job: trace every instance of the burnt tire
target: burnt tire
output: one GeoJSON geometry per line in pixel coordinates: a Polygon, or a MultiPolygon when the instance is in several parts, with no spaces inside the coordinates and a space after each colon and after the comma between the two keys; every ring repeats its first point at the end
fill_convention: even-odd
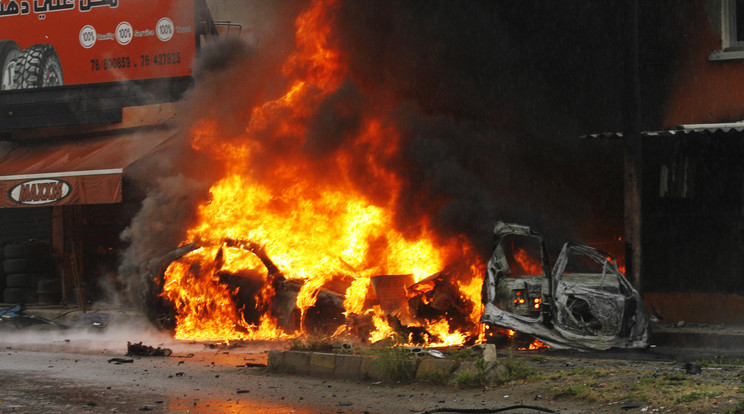
{"type": "Polygon", "coordinates": [[[44,243],[26,243],[22,244],[9,244],[4,247],[3,251],[5,259],[28,258],[48,258],[50,254],[49,246],[44,243]]]}
{"type": "Polygon", "coordinates": [[[60,279],[54,279],[46,278],[38,281],[37,288],[37,303],[40,304],[47,305],[58,304],[61,300],[61,292],[62,288],[60,279]]]}
{"type": "Polygon", "coordinates": [[[31,290],[24,288],[6,288],[3,292],[3,301],[6,303],[16,304],[25,303],[34,303],[38,300],[35,292],[31,290]]]}
{"type": "Polygon", "coordinates": [[[17,43],[11,40],[0,40],[0,90],[11,89],[12,81],[12,74],[7,72],[11,61],[19,57],[23,53],[17,43]]]}
{"type": "Polygon", "coordinates": [[[49,271],[50,267],[50,263],[48,259],[38,258],[19,258],[15,259],[6,259],[3,263],[3,268],[6,274],[25,273],[36,273],[49,271]]]}
{"type": "Polygon", "coordinates": [[[57,54],[53,46],[48,44],[38,44],[26,48],[20,56],[14,60],[15,68],[15,75],[13,81],[13,89],[22,89],[63,85],[63,75],[61,65],[57,54]]]}

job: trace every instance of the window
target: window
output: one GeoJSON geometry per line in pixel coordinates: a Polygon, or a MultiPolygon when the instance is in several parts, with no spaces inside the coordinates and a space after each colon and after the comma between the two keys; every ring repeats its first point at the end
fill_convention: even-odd
{"type": "Polygon", "coordinates": [[[714,61],[727,60],[744,59],[744,0],[723,0],[721,3],[721,30],[722,50],[718,50],[711,53],[709,60],[714,61]]]}
{"type": "Polygon", "coordinates": [[[660,166],[659,193],[659,197],[674,199],[690,199],[695,198],[696,183],[697,177],[697,164],[686,152],[679,143],[676,143],[669,159],[660,166]]]}

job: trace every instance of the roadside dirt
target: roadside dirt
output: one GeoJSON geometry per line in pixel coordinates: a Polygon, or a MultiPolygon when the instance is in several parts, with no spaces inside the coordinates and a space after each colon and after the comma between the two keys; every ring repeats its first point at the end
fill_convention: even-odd
{"type": "MultiPolygon", "coordinates": [[[[742,385],[743,367],[735,363],[719,364],[714,360],[703,361],[700,374],[687,374],[683,363],[655,358],[640,360],[624,354],[606,359],[547,352],[512,354],[512,358],[532,368],[534,374],[527,379],[491,387],[464,389],[446,385],[352,382],[277,374],[245,365],[266,363],[269,349],[286,349],[287,343],[256,342],[231,348],[222,346],[212,348],[202,343],[183,343],[143,329],[112,329],[105,333],[57,331],[23,334],[3,332],[0,338],[0,413],[66,413],[157,412],[166,413],[413,413],[446,408],[471,409],[495,409],[520,404],[538,406],[563,413],[680,412],[724,413],[744,400],[742,385]],[[125,358],[127,340],[174,349],[171,357],[133,357],[131,363],[108,362],[112,358],[125,358]]],[[[531,410],[517,410],[512,412],[536,412],[531,410]]]]}

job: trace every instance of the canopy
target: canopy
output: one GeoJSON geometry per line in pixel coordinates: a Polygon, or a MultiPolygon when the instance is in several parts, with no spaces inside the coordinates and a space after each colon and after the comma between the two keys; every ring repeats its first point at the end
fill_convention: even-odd
{"type": "Polygon", "coordinates": [[[166,129],[130,131],[82,139],[61,140],[52,142],[19,144],[11,149],[5,156],[0,157],[0,208],[89,204],[117,203],[122,201],[122,179],[126,169],[132,163],[154,151],[157,147],[174,134],[174,130],[166,129]]]}

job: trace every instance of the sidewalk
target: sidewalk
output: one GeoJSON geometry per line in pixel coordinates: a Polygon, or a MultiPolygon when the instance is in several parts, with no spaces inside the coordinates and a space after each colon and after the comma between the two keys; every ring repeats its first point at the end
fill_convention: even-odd
{"type": "MultiPolygon", "coordinates": [[[[98,306],[86,306],[84,313],[79,306],[73,304],[69,305],[44,305],[30,304],[25,306],[24,315],[38,318],[42,318],[53,323],[66,326],[80,324],[104,323],[139,318],[143,317],[142,313],[134,308],[126,308],[108,309],[98,306]]],[[[0,310],[9,309],[18,305],[0,303],[0,310]]]]}
{"type": "Polygon", "coordinates": [[[651,344],[660,347],[668,348],[673,351],[682,350],[692,350],[712,352],[718,351],[722,354],[744,356],[744,325],[740,324],[665,323],[655,323],[652,327],[651,344]]]}
{"type": "MultiPolygon", "coordinates": [[[[739,355],[744,358],[744,324],[659,323],[653,323],[650,343],[653,347],[666,349],[673,353],[692,350],[703,351],[713,354],[739,355]]],[[[134,308],[121,308],[113,309],[96,306],[88,306],[83,313],[77,305],[36,305],[32,304],[26,306],[25,315],[40,317],[58,324],[69,325],[100,318],[110,321],[118,321],[143,317],[142,313],[134,308]]],[[[0,303],[0,309],[7,309],[16,305],[0,303]]]]}

